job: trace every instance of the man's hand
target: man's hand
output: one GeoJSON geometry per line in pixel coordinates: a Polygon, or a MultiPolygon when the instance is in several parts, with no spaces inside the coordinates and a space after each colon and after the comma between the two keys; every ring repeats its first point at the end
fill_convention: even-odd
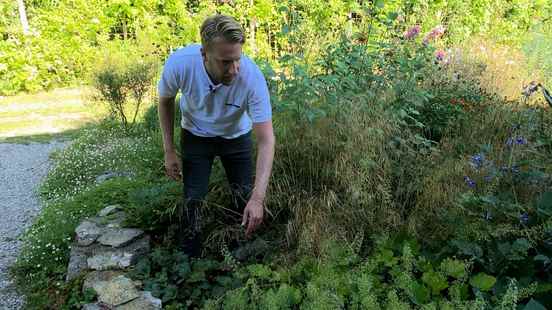
{"type": "Polygon", "coordinates": [[[242,226],[245,226],[247,223],[246,237],[250,237],[251,233],[255,231],[263,221],[263,213],[264,211],[262,201],[253,199],[250,199],[245,207],[243,215],[242,226]]]}
{"type": "Polygon", "coordinates": [[[177,155],[175,150],[171,151],[166,151],[165,154],[164,158],[165,162],[165,171],[166,175],[172,179],[177,180],[177,181],[182,179],[182,169],[180,160],[177,155]]]}

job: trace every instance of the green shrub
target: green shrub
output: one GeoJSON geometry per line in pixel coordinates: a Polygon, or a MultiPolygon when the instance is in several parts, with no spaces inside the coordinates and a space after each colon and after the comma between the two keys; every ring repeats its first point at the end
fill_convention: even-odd
{"type": "Polygon", "coordinates": [[[158,104],[153,104],[147,108],[145,114],[144,112],[144,117],[143,124],[147,130],[152,131],[158,131],[160,128],[159,118],[158,111],[158,104]]]}
{"type": "Polygon", "coordinates": [[[131,227],[138,227],[150,232],[159,234],[163,234],[167,233],[167,229],[166,225],[170,224],[171,220],[177,217],[178,207],[182,200],[182,184],[169,179],[164,179],[150,184],[130,193],[126,210],[129,214],[129,218],[127,222],[131,227]]]}
{"type": "Polygon", "coordinates": [[[120,120],[124,128],[128,130],[130,125],[135,123],[139,110],[151,89],[156,68],[154,61],[128,58],[124,62],[121,57],[113,59],[109,59],[94,72],[93,84],[98,93],[98,99],[108,104],[112,116],[120,120]],[[128,113],[129,103],[132,109],[128,113]]]}
{"type": "MultiPolygon", "coordinates": [[[[160,127],[159,117],[158,112],[158,101],[148,107],[144,113],[143,117],[142,124],[146,130],[153,131],[159,131],[160,127]]],[[[179,134],[181,126],[181,122],[182,114],[181,116],[179,101],[180,103],[180,96],[175,97],[175,116],[174,120],[175,130],[175,134],[179,134]]]]}

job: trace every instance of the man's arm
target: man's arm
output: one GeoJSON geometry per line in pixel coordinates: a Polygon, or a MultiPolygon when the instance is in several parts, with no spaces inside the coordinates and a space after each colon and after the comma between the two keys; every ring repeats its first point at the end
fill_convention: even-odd
{"type": "Polygon", "coordinates": [[[255,184],[249,201],[244,211],[243,220],[242,225],[248,224],[246,232],[246,235],[250,235],[261,223],[263,219],[263,205],[266,195],[269,180],[271,173],[275,148],[275,137],[273,131],[272,121],[270,119],[269,121],[253,124],[253,130],[257,140],[257,154],[256,169],[255,184]]]}
{"type": "Polygon", "coordinates": [[[177,180],[181,180],[181,163],[176,153],[176,149],[174,145],[174,125],[175,97],[160,97],[159,100],[158,110],[160,125],[162,132],[164,153],[165,167],[166,174],[171,178],[177,180]]]}

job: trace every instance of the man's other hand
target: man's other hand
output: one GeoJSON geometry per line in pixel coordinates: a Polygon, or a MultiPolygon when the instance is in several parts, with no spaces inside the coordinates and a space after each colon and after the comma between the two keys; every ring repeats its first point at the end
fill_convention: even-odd
{"type": "Polygon", "coordinates": [[[242,224],[244,227],[247,223],[246,237],[248,237],[259,227],[263,220],[263,213],[264,211],[262,201],[250,199],[247,204],[244,210],[242,224]]]}
{"type": "Polygon", "coordinates": [[[181,180],[182,178],[182,169],[180,160],[177,155],[175,151],[166,151],[165,154],[164,158],[165,162],[165,172],[167,176],[174,180],[181,180]]]}

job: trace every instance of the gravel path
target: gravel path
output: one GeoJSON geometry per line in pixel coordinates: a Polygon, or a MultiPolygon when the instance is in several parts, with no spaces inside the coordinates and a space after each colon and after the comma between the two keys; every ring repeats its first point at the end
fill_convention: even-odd
{"type": "Polygon", "coordinates": [[[8,268],[16,259],[20,246],[20,241],[16,238],[31,225],[33,218],[39,213],[40,205],[36,190],[43,178],[47,173],[49,166],[48,156],[54,150],[62,148],[68,143],[64,142],[52,142],[48,144],[41,143],[17,144],[0,143],[0,276],[0,309],[20,309],[23,303],[23,298],[17,295],[8,276],[8,268]]]}

